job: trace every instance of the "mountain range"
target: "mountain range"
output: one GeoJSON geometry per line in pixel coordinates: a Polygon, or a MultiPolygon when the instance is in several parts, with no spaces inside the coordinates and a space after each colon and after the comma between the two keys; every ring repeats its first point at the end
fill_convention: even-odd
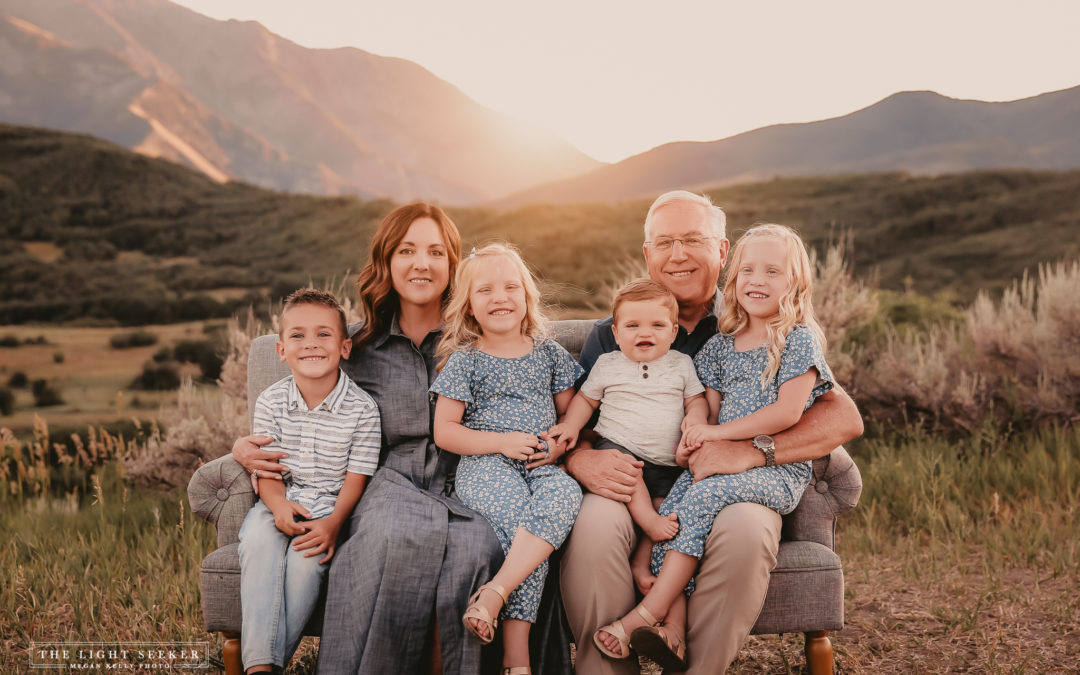
{"type": "Polygon", "coordinates": [[[716,141],[669,143],[611,165],[598,163],[555,136],[484,107],[414,62],[371,54],[355,48],[307,49],[272,33],[256,22],[217,21],[165,0],[0,0],[0,121],[92,134],[143,154],[184,164],[219,182],[238,180],[277,190],[327,195],[348,194],[397,200],[432,199],[446,204],[508,207],[547,202],[605,202],[652,197],[671,188],[705,189],[778,177],[897,170],[924,176],[983,169],[1067,169],[1080,167],[1080,87],[1001,103],[951,99],[929,91],[898,93],[864,109],[829,120],[766,127],[716,141]]]}
{"type": "Polygon", "coordinates": [[[670,143],[578,177],[532,188],[499,202],[504,206],[528,203],[606,201],[648,197],[676,188],[702,188],[791,176],[902,170],[913,174],[936,175],[982,169],[1011,168],[1063,170],[1080,167],[1080,86],[1011,102],[988,102],[952,99],[929,91],[897,93],[873,105],[841,117],[808,123],[774,125],[716,141],[670,143]]]}
{"type": "Polygon", "coordinates": [[[274,34],[255,22],[217,21],[165,0],[0,0],[0,120],[92,134],[143,154],[171,159],[197,169],[216,180],[238,179],[274,189],[321,194],[347,193],[404,200],[423,198],[453,203],[481,203],[540,183],[577,175],[599,164],[556,137],[484,107],[413,62],[371,54],[355,48],[306,49],[274,34]]]}

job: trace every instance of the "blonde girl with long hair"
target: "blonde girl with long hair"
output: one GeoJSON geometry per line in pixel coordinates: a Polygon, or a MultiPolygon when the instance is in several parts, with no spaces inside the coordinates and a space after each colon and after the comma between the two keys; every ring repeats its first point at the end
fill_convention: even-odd
{"type": "Polygon", "coordinates": [[[751,440],[762,453],[762,465],[739,474],[706,476],[697,481],[688,469],[681,475],[659,510],[660,515],[676,514],[681,528],[674,538],[654,544],[651,565],[657,580],[639,605],[626,616],[599,629],[593,637],[600,650],[611,658],[627,658],[631,645],[669,670],[686,669],[685,638],[662,624],[674,611],[685,617],[686,592],[693,592],[692,580],[715,516],[727,505],[742,502],[759,503],[783,515],[791,512],[797,505],[811,477],[811,462],[774,465],[772,436],[795,424],[815,400],[835,385],[825,358],[825,339],[812,307],[812,272],[807,251],[800,237],[787,226],[768,224],[753,226],[740,238],[731,255],[723,291],[724,304],[719,321],[719,331],[694,358],[697,374],[705,388],[711,423],[691,426],[685,432],[675,460],[686,468],[691,454],[709,440],[751,440]]]}
{"type": "Polygon", "coordinates": [[[583,498],[579,485],[554,463],[566,447],[551,441],[548,431],[567,408],[582,369],[558,343],[547,337],[536,282],[517,251],[505,244],[492,244],[472,252],[458,267],[452,297],[445,311],[443,337],[438,348],[440,372],[430,390],[439,396],[435,406],[434,439],[439,447],[462,456],[455,475],[458,499],[488,520],[505,552],[505,561],[493,578],[475,591],[461,622],[483,645],[492,642],[501,615],[503,619],[503,674],[531,673],[528,642],[531,625],[535,622],[548,566],[548,556],[566,540],[583,498]]]}

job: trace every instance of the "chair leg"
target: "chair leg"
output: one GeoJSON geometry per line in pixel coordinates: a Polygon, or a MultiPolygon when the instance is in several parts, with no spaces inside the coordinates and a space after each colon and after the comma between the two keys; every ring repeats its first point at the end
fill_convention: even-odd
{"type": "Polygon", "coordinates": [[[224,664],[226,675],[243,675],[244,671],[241,654],[241,645],[240,636],[236,633],[229,633],[227,632],[222,634],[226,638],[222,647],[222,660],[224,664]]]}
{"type": "Polygon", "coordinates": [[[814,631],[805,633],[805,646],[804,651],[809,675],[833,675],[833,651],[828,631],[814,631]]]}

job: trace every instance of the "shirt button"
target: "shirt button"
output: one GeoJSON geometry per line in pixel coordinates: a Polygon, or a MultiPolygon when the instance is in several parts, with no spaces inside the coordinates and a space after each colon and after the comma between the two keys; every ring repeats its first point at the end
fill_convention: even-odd
{"type": "Polygon", "coordinates": [[[643,364],[642,366],[643,370],[647,371],[648,370],[648,366],[647,364],[643,364]]]}
{"type": "Polygon", "coordinates": [[[642,376],[645,380],[646,379],[649,377],[648,373],[643,373],[642,376]]]}

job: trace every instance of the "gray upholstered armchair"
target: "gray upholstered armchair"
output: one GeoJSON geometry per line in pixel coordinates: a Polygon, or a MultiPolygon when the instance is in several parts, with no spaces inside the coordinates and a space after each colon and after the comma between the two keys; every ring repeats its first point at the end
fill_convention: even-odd
{"type": "MultiPolygon", "coordinates": [[[[861,491],[861,475],[846,451],[840,448],[813,463],[813,477],[796,510],[784,518],[781,542],[765,602],[752,633],[759,634],[805,632],[808,671],[815,674],[832,673],[833,655],[828,633],[844,626],[844,583],[841,561],[833,551],[836,517],[856,505],[861,491]]],[[[239,675],[242,671],[239,648],[241,620],[239,559],[237,549],[239,527],[255,499],[247,473],[228,455],[208,463],[196,471],[189,484],[188,495],[193,511],[216,525],[218,548],[205,558],[199,578],[206,631],[225,633],[226,639],[223,654],[228,675],[239,675]]],[[[259,392],[288,373],[287,367],[278,359],[274,349],[275,335],[258,337],[252,344],[248,364],[249,414],[259,392]]],[[[586,320],[554,321],[555,338],[577,357],[593,322],[586,320]]],[[[317,616],[308,627],[308,633],[319,634],[321,620],[317,616]]]]}

